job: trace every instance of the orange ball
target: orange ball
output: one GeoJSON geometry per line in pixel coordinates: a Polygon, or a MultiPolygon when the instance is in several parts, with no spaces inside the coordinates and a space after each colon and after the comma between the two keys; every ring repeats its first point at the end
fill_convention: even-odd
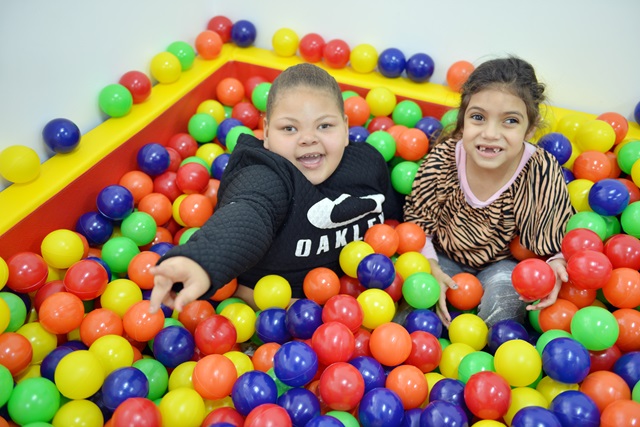
{"type": "Polygon", "coordinates": [[[122,320],[118,314],[109,309],[102,308],[98,308],[89,312],[84,318],[80,326],[80,338],[85,345],[90,346],[94,341],[103,336],[108,335],[123,335],[124,329],[122,320]]]}
{"type": "Polygon", "coordinates": [[[26,369],[31,363],[33,355],[33,349],[30,341],[22,335],[14,332],[5,332],[0,335],[0,347],[3,351],[0,351],[0,364],[6,367],[14,377],[26,369]]]}
{"type": "Polygon", "coordinates": [[[395,124],[390,127],[386,130],[393,138],[396,142],[396,144],[402,134],[409,129],[407,126],[403,125],[395,124]]]}
{"type": "Polygon", "coordinates": [[[615,112],[607,112],[603,113],[596,117],[597,120],[601,120],[609,123],[612,127],[616,135],[615,144],[618,144],[623,141],[626,136],[628,132],[629,126],[628,122],[626,118],[620,114],[615,112]]]}
{"type": "Polygon", "coordinates": [[[616,310],[612,313],[618,322],[619,330],[619,335],[615,345],[623,352],[640,351],[640,310],[626,308],[616,310]]]}
{"type": "Polygon", "coordinates": [[[611,171],[609,175],[608,174],[608,178],[616,179],[620,177],[621,173],[621,168],[620,168],[617,160],[617,156],[614,152],[610,151],[606,151],[605,154],[609,160],[611,164],[611,171]]]}
{"type": "Polygon", "coordinates": [[[401,133],[401,134],[396,141],[396,154],[408,161],[416,161],[422,159],[426,154],[429,148],[429,141],[427,135],[419,129],[411,128],[401,133]]]}
{"type": "Polygon", "coordinates": [[[470,75],[475,69],[474,65],[467,61],[462,60],[454,63],[450,66],[447,72],[446,76],[446,80],[448,85],[453,91],[458,92],[460,91],[463,85],[467,80],[470,75]]]}
{"type": "Polygon", "coordinates": [[[186,305],[178,315],[178,319],[191,334],[193,335],[198,324],[202,321],[215,314],[215,310],[212,304],[204,300],[195,300],[186,305]]]}
{"type": "Polygon", "coordinates": [[[410,355],[412,346],[411,337],[408,331],[402,325],[392,322],[387,322],[376,327],[371,334],[369,346],[372,356],[382,364],[388,366],[396,366],[402,364],[410,355]]]}
{"type": "Polygon", "coordinates": [[[154,284],[154,276],[149,271],[151,267],[155,266],[160,257],[158,253],[150,251],[142,251],[134,256],[129,263],[127,271],[129,279],[133,281],[142,289],[148,290],[153,288],[154,284]]]}
{"type": "Polygon", "coordinates": [[[606,178],[611,174],[612,167],[611,162],[605,153],[593,150],[587,150],[578,155],[574,162],[572,170],[576,179],[586,179],[595,183],[596,182],[606,178]]]}
{"type": "Polygon", "coordinates": [[[146,195],[139,202],[137,207],[139,211],[147,213],[153,217],[157,226],[161,226],[167,223],[172,217],[172,202],[167,196],[161,193],[154,192],[146,195]]]}
{"type": "Polygon", "coordinates": [[[395,368],[387,375],[385,387],[395,392],[401,400],[405,410],[416,408],[424,403],[428,395],[428,384],[425,376],[420,369],[411,365],[400,365],[395,368]]]}
{"type": "Polygon", "coordinates": [[[127,310],[123,316],[123,328],[127,335],[133,339],[140,342],[145,342],[153,339],[158,332],[164,327],[164,322],[165,318],[161,309],[152,315],[149,310],[150,301],[146,300],[142,300],[134,304],[127,310]]]}
{"type": "Polygon", "coordinates": [[[83,321],[84,315],[84,306],[82,300],[77,296],[69,292],[57,292],[47,297],[43,302],[38,313],[39,320],[44,329],[54,334],[66,334],[79,327],[83,321]]]}
{"type": "Polygon", "coordinates": [[[548,307],[541,309],[539,315],[539,325],[543,332],[553,329],[559,329],[571,333],[570,323],[573,317],[578,310],[578,308],[573,302],[558,298],[555,303],[548,307]]]}
{"type": "Polygon", "coordinates": [[[610,304],[617,308],[637,308],[640,304],[640,272],[631,268],[622,267],[613,269],[609,280],[602,289],[603,294],[610,304]]]}
{"type": "Polygon", "coordinates": [[[619,400],[627,400],[631,399],[631,391],[625,380],[614,372],[602,370],[590,373],[582,382],[579,390],[593,399],[601,413],[602,413],[607,406],[613,402],[619,400]]]}
{"type": "Polygon", "coordinates": [[[213,213],[214,207],[209,198],[202,194],[189,194],[181,201],[179,208],[179,216],[188,227],[199,227],[203,226],[213,213]]]}
{"type": "Polygon", "coordinates": [[[234,384],[237,378],[237,369],[231,360],[224,355],[216,354],[210,354],[196,362],[192,375],[192,380],[194,388],[204,399],[215,400],[221,399],[230,395],[234,384]]]}
{"type": "Polygon", "coordinates": [[[396,253],[399,243],[399,236],[395,228],[383,223],[381,224],[375,224],[365,232],[364,241],[367,243],[373,248],[375,252],[391,257],[396,253]]]}
{"type": "MultiPolygon", "coordinates": [[[[206,188],[202,193],[203,194],[208,197],[214,207],[214,209],[217,204],[218,200],[218,193],[220,182],[218,179],[211,178],[206,188]]],[[[254,135],[257,136],[256,132],[254,130],[254,135]]]]}
{"type": "Polygon", "coordinates": [[[366,123],[370,116],[370,109],[369,105],[363,97],[359,96],[353,96],[348,98],[344,102],[344,111],[348,118],[349,122],[349,126],[362,126],[366,123]]]}
{"type": "Polygon", "coordinates": [[[198,34],[195,41],[195,48],[199,56],[206,60],[215,59],[220,54],[223,44],[222,39],[218,33],[210,30],[205,30],[198,34]]]}
{"type": "Polygon", "coordinates": [[[592,305],[595,300],[597,296],[597,289],[581,289],[576,287],[573,283],[569,281],[570,282],[563,282],[560,290],[557,297],[571,302],[579,308],[586,307],[592,305]]]}
{"type": "Polygon", "coordinates": [[[252,357],[252,362],[255,369],[266,373],[269,369],[273,368],[274,362],[274,357],[276,352],[280,349],[281,345],[273,342],[263,344],[256,349],[252,357]]]}
{"type": "Polygon", "coordinates": [[[421,252],[426,242],[426,237],[425,233],[419,225],[409,222],[399,223],[395,228],[395,230],[399,237],[399,242],[397,252],[401,254],[408,252],[421,252]]]}
{"type": "Polygon", "coordinates": [[[631,426],[640,424],[640,403],[632,400],[616,400],[606,407],[601,414],[600,427],[610,427],[631,426]]]}
{"type": "Polygon", "coordinates": [[[311,300],[321,305],[325,304],[330,298],[336,295],[340,292],[340,280],[337,274],[328,268],[322,267],[318,267],[309,271],[305,277],[303,283],[303,290],[306,297],[311,300]]]}
{"type": "Polygon", "coordinates": [[[232,296],[236,292],[238,285],[237,279],[234,278],[229,282],[216,291],[211,297],[210,299],[214,301],[222,301],[232,296]]]}
{"type": "Polygon", "coordinates": [[[453,276],[452,279],[458,286],[456,290],[449,288],[447,289],[446,294],[447,301],[454,307],[460,310],[469,310],[478,306],[484,292],[480,281],[473,274],[462,272],[453,276]]]}
{"type": "Polygon", "coordinates": [[[227,106],[234,106],[243,100],[245,95],[245,88],[241,81],[232,77],[228,77],[221,80],[216,87],[216,93],[218,101],[227,106]]]}
{"type": "Polygon", "coordinates": [[[531,258],[535,258],[542,259],[542,258],[532,251],[523,246],[520,242],[520,236],[515,236],[512,240],[509,245],[510,250],[513,257],[519,261],[523,261],[523,260],[531,258]]]}
{"type": "Polygon", "coordinates": [[[153,181],[151,177],[142,171],[134,170],[125,173],[119,180],[119,185],[129,189],[136,204],[145,196],[149,194],[153,191],[153,181]]]}

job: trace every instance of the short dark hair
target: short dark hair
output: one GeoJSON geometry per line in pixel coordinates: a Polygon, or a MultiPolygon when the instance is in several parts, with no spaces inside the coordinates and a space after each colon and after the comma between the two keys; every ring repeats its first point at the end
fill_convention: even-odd
{"type": "Polygon", "coordinates": [[[461,99],[455,129],[443,132],[443,139],[452,137],[457,138],[461,137],[464,123],[464,116],[472,95],[487,89],[497,89],[506,91],[520,98],[525,103],[529,125],[528,132],[538,126],[540,121],[540,104],[546,100],[544,93],[545,85],[538,81],[534,69],[531,64],[515,56],[490,60],[483,63],[474,70],[461,88],[461,99]]]}
{"type": "Polygon", "coordinates": [[[273,82],[269,90],[266,109],[266,118],[269,119],[271,111],[278,99],[281,92],[300,87],[306,87],[325,91],[334,97],[341,114],[344,115],[344,103],[341,90],[335,78],[323,69],[315,65],[308,63],[302,63],[288,68],[279,74],[273,82]]]}

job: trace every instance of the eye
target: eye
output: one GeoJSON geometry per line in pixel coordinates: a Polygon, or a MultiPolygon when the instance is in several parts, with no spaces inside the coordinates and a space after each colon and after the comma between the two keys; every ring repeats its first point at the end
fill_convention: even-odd
{"type": "Polygon", "coordinates": [[[334,126],[332,125],[334,124],[328,123],[323,123],[318,127],[321,129],[328,129],[334,126]]]}
{"type": "Polygon", "coordinates": [[[505,121],[505,123],[510,124],[518,124],[520,122],[517,118],[513,117],[509,118],[508,117],[505,121]]]}
{"type": "Polygon", "coordinates": [[[483,116],[481,114],[477,113],[472,113],[469,117],[470,119],[478,121],[482,121],[483,120],[483,116]]]}
{"type": "Polygon", "coordinates": [[[290,125],[287,125],[282,127],[282,130],[286,132],[295,132],[296,128],[295,127],[290,125]]]}

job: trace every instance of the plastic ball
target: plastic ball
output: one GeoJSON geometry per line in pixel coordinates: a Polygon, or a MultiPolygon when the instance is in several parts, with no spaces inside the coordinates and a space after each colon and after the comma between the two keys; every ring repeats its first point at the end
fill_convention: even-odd
{"type": "Polygon", "coordinates": [[[307,299],[301,299],[296,301],[287,309],[286,318],[286,325],[289,332],[293,337],[301,339],[307,339],[311,338],[316,329],[322,324],[322,316],[323,308],[317,302],[307,299]]]}
{"type": "Polygon", "coordinates": [[[272,44],[274,51],[278,56],[285,57],[289,57],[295,55],[297,51],[299,43],[299,38],[297,34],[292,29],[286,28],[280,28],[273,34],[272,39],[272,44]]]}
{"type": "Polygon", "coordinates": [[[385,131],[374,131],[367,137],[366,142],[376,148],[387,162],[391,160],[395,154],[396,150],[396,143],[392,135],[385,131]]]}
{"type": "Polygon", "coordinates": [[[408,161],[404,161],[397,164],[391,171],[391,181],[394,189],[401,194],[407,195],[411,193],[412,188],[416,173],[419,167],[415,162],[408,161]]]}
{"type": "Polygon", "coordinates": [[[389,426],[394,425],[400,425],[404,415],[404,410],[402,401],[397,394],[393,391],[384,387],[380,387],[365,393],[358,408],[358,418],[361,424],[366,426],[381,425],[389,426]]]}
{"type": "Polygon", "coordinates": [[[106,373],[99,358],[91,352],[87,350],[78,350],[65,355],[59,362],[55,370],[55,383],[59,391],[66,397],[70,399],[86,399],[95,393],[102,387],[106,373]]]}
{"type": "Polygon", "coordinates": [[[640,306],[640,273],[634,269],[623,267],[613,269],[611,277],[602,289],[604,296],[610,304],[617,308],[634,308],[640,306]]]}
{"type": "Polygon", "coordinates": [[[162,399],[158,405],[161,415],[163,425],[178,425],[186,427],[200,427],[201,424],[205,417],[205,405],[201,396],[194,390],[186,387],[182,387],[168,392],[162,399]]]}
{"type": "Polygon", "coordinates": [[[508,410],[511,402],[511,390],[508,383],[499,374],[489,371],[485,371],[473,374],[465,386],[464,393],[465,403],[471,412],[478,417],[482,419],[490,419],[497,420],[504,416],[508,410]]]}
{"type": "Polygon", "coordinates": [[[122,75],[118,82],[123,86],[131,93],[133,104],[138,104],[143,102],[150,96],[152,88],[151,81],[147,75],[139,71],[129,71],[122,75]]]}
{"type": "Polygon", "coordinates": [[[611,276],[612,270],[612,265],[608,258],[603,253],[587,249],[579,251],[572,255],[567,262],[567,272],[570,280],[578,289],[600,289],[607,283],[611,276]]]}
{"type": "Polygon", "coordinates": [[[357,269],[360,262],[368,255],[374,253],[373,248],[367,243],[363,241],[354,241],[350,242],[341,249],[339,257],[339,261],[342,271],[349,276],[355,278],[357,277],[357,269]]]}
{"type": "Polygon", "coordinates": [[[161,174],[166,171],[169,166],[170,160],[169,154],[167,150],[163,145],[156,143],[149,143],[141,147],[138,151],[136,158],[139,169],[150,176],[156,176],[161,174]]]}
{"type": "Polygon", "coordinates": [[[552,268],[544,261],[536,258],[531,258],[519,262],[514,269],[511,276],[514,289],[520,295],[527,301],[533,301],[544,298],[551,293],[555,286],[556,282],[556,275],[552,268]]]}
{"type": "Polygon", "coordinates": [[[581,178],[577,178],[567,184],[567,189],[569,193],[571,203],[575,210],[579,212],[590,211],[592,210],[589,205],[588,200],[589,193],[594,184],[594,182],[588,179],[581,178]]]}
{"type": "Polygon", "coordinates": [[[446,297],[448,302],[454,307],[460,310],[469,310],[478,306],[484,292],[481,284],[477,277],[469,273],[462,272],[452,276],[452,280],[458,285],[457,289],[448,288],[446,291],[446,297]]]}
{"type": "Polygon", "coordinates": [[[364,380],[361,374],[357,368],[350,364],[345,362],[336,362],[327,367],[323,372],[320,377],[319,389],[322,400],[331,409],[342,411],[350,411],[355,409],[364,394],[365,388],[364,380]]]}
{"type": "Polygon", "coordinates": [[[564,134],[557,132],[549,132],[541,137],[536,144],[555,156],[561,165],[567,162],[571,156],[572,152],[572,147],[570,141],[564,134]]]}
{"type": "Polygon", "coordinates": [[[261,341],[265,343],[274,342],[282,344],[291,340],[291,336],[286,327],[285,321],[286,315],[286,311],[282,308],[271,307],[263,310],[259,314],[256,321],[256,334],[261,341]]]}
{"type": "Polygon", "coordinates": [[[385,291],[378,289],[367,289],[358,296],[357,299],[361,306],[363,311],[363,326],[370,329],[374,329],[379,326],[392,320],[395,313],[395,305],[393,299],[385,291]]]}
{"type": "Polygon", "coordinates": [[[0,299],[3,303],[3,323],[6,325],[3,332],[16,332],[25,322],[27,314],[27,307],[21,297],[11,292],[0,292],[0,299]]]}
{"type": "Polygon", "coordinates": [[[543,332],[553,329],[560,329],[569,332],[570,330],[570,323],[573,316],[578,310],[578,307],[570,301],[558,298],[555,303],[550,306],[546,307],[539,311],[535,311],[538,315],[538,322],[542,332],[543,332]]]}
{"type": "Polygon", "coordinates": [[[0,152],[0,175],[8,181],[19,184],[26,183],[32,181],[38,177],[40,173],[40,160],[38,154],[31,147],[17,145],[13,145],[6,148],[0,152]]]}
{"type": "Polygon", "coordinates": [[[238,142],[240,135],[245,134],[251,135],[255,135],[253,131],[248,127],[242,125],[240,126],[236,126],[231,129],[227,135],[226,140],[226,146],[229,153],[233,152],[238,142]]]}
{"type": "Polygon", "coordinates": [[[555,380],[567,384],[576,384],[582,382],[589,372],[590,364],[590,359],[588,351],[581,343],[570,338],[559,337],[547,343],[542,353],[542,360],[544,372],[550,377],[555,380]]]}
{"type": "Polygon", "coordinates": [[[447,111],[442,115],[441,120],[440,120],[444,130],[452,130],[455,125],[457,121],[459,110],[458,108],[454,108],[456,109],[451,109],[447,111]]]}
{"type": "Polygon", "coordinates": [[[640,419],[640,403],[629,400],[616,400],[608,405],[602,412],[601,417],[601,427],[612,427],[624,425],[630,425],[637,424],[640,419]]]}
{"type": "Polygon", "coordinates": [[[99,212],[108,219],[115,220],[122,220],[132,212],[134,208],[134,201],[133,196],[127,188],[119,185],[109,185],[101,190],[98,195],[96,203],[99,212]]]}
{"type": "MultiPolygon", "coordinates": [[[[224,105],[231,107],[240,102],[244,99],[245,93],[244,85],[237,79],[232,77],[226,77],[219,82],[216,86],[216,95],[218,100],[224,105]]],[[[223,144],[225,143],[222,139],[220,142],[223,144]]],[[[238,125],[242,122],[237,121],[238,125]]],[[[220,125],[222,125],[221,121],[220,125]]]]}
{"type": "Polygon", "coordinates": [[[395,267],[398,274],[405,280],[413,274],[420,272],[431,274],[431,268],[428,260],[424,255],[417,251],[410,251],[399,255],[395,261],[395,267]]]}
{"type": "Polygon", "coordinates": [[[328,67],[336,69],[344,68],[347,64],[350,58],[351,51],[348,45],[344,40],[338,39],[334,39],[329,41],[323,46],[322,55],[324,61],[328,67]]]}
{"type": "Polygon", "coordinates": [[[602,217],[594,212],[588,212],[578,212],[571,217],[567,223],[566,232],[568,232],[576,228],[585,228],[594,231],[604,241],[606,237],[606,223],[602,217]]]}
{"type": "Polygon", "coordinates": [[[378,52],[372,45],[364,43],[366,44],[360,44],[354,47],[350,54],[350,62],[351,66],[356,72],[365,74],[374,71],[376,67],[378,59],[378,52]]]}
{"type": "Polygon", "coordinates": [[[478,351],[485,347],[487,343],[488,331],[488,327],[480,317],[474,314],[468,313],[464,313],[457,316],[453,319],[449,328],[449,338],[452,343],[463,343],[468,345],[478,351]]]}
{"type": "Polygon", "coordinates": [[[127,88],[120,84],[111,84],[104,87],[100,92],[98,101],[101,111],[110,117],[117,118],[127,115],[131,110],[133,103],[133,97],[127,88]]]}
{"type": "Polygon", "coordinates": [[[366,231],[364,237],[364,242],[369,244],[376,253],[385,255],[385,256],[390,257],[394,255],[398,248],[400,239],[396,229],[387,224],[381,223],[383,224],[375,224],[366,231]]]}
{"type": "Polygon", "coordinates": [[[494,356],[484,351],[475,351],[463,357],[458,366],[458,377],[461,382],[466,384],[472,375],[478,372],[487,371],[491,371],[495,372],[494,361],[494,356]]]}
{"type": "Polygon", "coordinates": [[[218,125],[215,119],[210,114],[204,113],[196,113],[189,119],[188,126],[188,132],[197,142],[202,143],[210,142],[216,137],[218,125]]]}
{"type": "Polygon", "coordinates": [[[600,425],[600,412],[594,401],[588,396],[580,391],[568,390],[555,397],[550,403],[549,409],[558,419],[562,425],[579,425],[587,427],[596,427],[600,425]]]}
{"type": "Polygon", "coordinates": [[[161,425],[162,421],[160,411],[156,405],[150,399],[139,397],[130,397],[119,405],[114,411],[111,419],[114,425],[127,425],[133,427],[152,427],[161,425]]]}
{"type": "Polygon", "coordinates": [[[568,259],[580,250],[585,250],[585,249],[603,252],[604,248],[604,245],[601,238],[594,232],[585,228],[576,228],[566,233],[562,241],[561,249],[564,257],[568,259]]]}
{"type": "Polygon", "coordinates": [[[615,132],[610,124],[601,120],[590,120],[582,123],[576,132],[574,141],[581,151],[595,150],[603,153],[611,149],[615,143],[616,137],[615,132]]]}
{"type": "Polygon", "coordinates": [[[51,232],[42,240],[41,247],[41,253],[45,261],[52,267],[62,269],[68,268],[73,264],[81,259],[84,253],[83,243],[78,233],[69,230],[59,229],[51,232]]]}
{"type": "Polygon", "coordinates": [[[182,70],[182,65],[178,57],[172,53],[168,52],[160,52],[152,58],[150,66],[150,71],[153,78],[162,84],[170,84],[179,80],[182,70]]]}
{"type": "Polygon", "coordinates": [[[370,108],[368,104],[364,98],[359,96],[355,96],[349,98],[344,101],[344,109],[349,121],[349,126],[362,126],[369,120],[370,116],[370,108]]]}
{"type": "Polygon", "coordinates": [[[446,80],[449,87],[455,92],[459,92],[463,85],[466,81],[475,68],[470,62],[463,60],[455,62],[448,68],[446,76],[446,80]]]}
{"type": "Polygon", "coordinates": [[[428,81],[435,69],[435,64],[432,58],[428,55],[424,53],[416,53],[409,58],[406,63],[406,69],[407,77],[411,80],[418,83],[428,81]]]}
{"type": "Polygon", "coordinates": [[[39,311],[39,320],[41,325],[48,331],[54,334],[65,334],[79,327],[82,322],[84,315],[84,306],[81,299],[72,293],[66,292],[58,292],[46,298],[42,304],[39,311]]]}
{"type": "Polygon", "coordinates": [[[411,128],[404,131],[396,141],[396,145],[397,153],[402,159],[410,161],[416,161],[422,159],[426,154],[429,148],[429,141],[427,135],[419,129],[411,128]]]}
{"type": "Polygon", "coordinates": [[[396,95],[389,89],[385,87],[374,87],[368,91],[365,98],[370,107],[371,114],[376,117],[382,117],[389,116],[394,110],[397,104],[396,95]]]}
{"type": "Polygon", "coordinates": [[[517,412],[515,414],[512,419],[511,424],[514,427],[540,426],[551,427],[562,427],[562,425],[554,413],[543,407],[537,406],[527,406],[522,408],[517,412]]]}
{"type": "Polygon", "coordinates": [[[49,149],[56,153],[68,153],[74,150],[78,145],[80,141],[80,131],[76,124],[69,120],[64,118],[57,118],[48,122],[43,129],[42,136],[45,143],[49,149]]]}
{"type": "Polygon", "coordinates": [[[351,126],[349,129],[349,142],[356,143],[360,143],[365,142],[368,137],[369,137],[370,133],[367,129],[361,126],[351,126]]]}
{"type": "Polygon", "coordinates": [[[439,366],[440,372],[446,377],[456,379],[458,378],[458,368],[463,358],[476,350],[469,345],[461,342],[456,343],[452,343],[442,349],[442,354],[439,366]]]}
{"type": "Polygon", "coordinates": [[[428,403],[420,417],[420,425],[423,426],[439,425],[446,426],[461,426],[468,425],[468,418],[464,411],[460,406],[444,400],[439,400],[428,403]]]}
{"type": "Polygon", "coordinates": [[[252,45],[255,41],[257,33],[256,28],[254,24],[246,20],[239,20],[234,23],[231,30],[231,39],[237,46],[242,47],[247,47],[252,45]]]}
{"type": "Polygon", "coordinates": [[[7,403],[7,410],[12,420],[20,425],[24,425],[39,422],[46,422],[51,420],[59,409],[60,403],[60,394],[53,382],[45,378],[27,378],[16,385],[7,403]]]}
{"type": "Polygon", "coordinates": [[[622,212],[620,220],[621,226],[625,233],[634,237],[639,238],[640,236],[640,226],[637,224],[640,224],[639,220],[640,216],[640,202],[635,202],[628,205],[622,212]]]}
{"type": "Polygon", "coordinates": [[[496,372],[506,379],[509,384],[516,387],[522,387],[530,385],[536,381],[540,374],[542,366],[542,361],[540,355],[535,347],[526,341],[516,339],[505,342],[496,350],[494,364],[496,372]]]}
{"type": "Polygon", "coordinates": [[[606,407],[616,401],[623,400],[631,400],[631,392],[630,388],[627,384],[621,377],[614,373],[609,371],[598,371],[589,374],[580,385],[580,391],[584,393],[592,399],[596,404],[601,414],[606,407]]]}
{"type": "Polygon", "coordinates": [[[402,294],[406,302],[412,307],[418,309],[425,309],[430,308],[436,304],[440,296],[440,286],[434,276],[426,272],[416,272],[405,278],[402,287],[402,294]]]}
{"type": "Polygon", "coordinates": [[[442,331],[443,327],[442,322],[433,310],[421,309],[415,309],[410,312],[405,319],[404,326],[411,334],[415,331],[423,331],[431,334],[438,338],[442,335],[442,331]]]}
{"type": "Polygon", "coordinates": [[[409,100],[403,100],[398,103],[395,107],[392,113],[392,117],[395,124],[403,125],[409,128],[413,128],[422,117],[422,111],[419,105],[415,101],[409,100]]]}
{"type": "Polygon", "coordinates": [[[299,44],[299,48],[300,56],[307,62],[311,63],[315,63],[321,61],[322,59],[325,42],[323,38],[319,34],[313,33],[309,33],[302,37],[299,44]]]}
{"type": "Polygon", "coordinates": [[[174,55],[179,60],[182,72],[189,69],[193,66],[193,64],[195,57],[195,52],[193,48],[187,43],[183,41],[175,41],[167,47],[166,51],[174,55]]]}
{"type": "Polygon", "coordinates": [[[144,373],[138,369],[133,367],[123,367],[113,371],[107,376],[101,389],[103,402],[106,407],[112,411],[119,407],[122,403],[131,398],[143,398],[147,396],[149,389],[148,381],[144,373]]]}
{"type": "Polygon", "coordinates": [[[406,65],[406,59],[402,51],[396,48],[388,48],[381,52],[378,58],[378,71],[384,76],[388,78],[397,78],[404,72],[406,65]]]}
{"type": "Polygon", "coordinates": [[[8,258],[6,262],[8,269],[8,273],[7,286],[16,292],[25,293],[36,291],[44,285],[48,275],[48,268],[44,259],[38,254],[31,252],[19,252],[8,258]]]}
{"type": "Polygon", "coordinates": [[[91,246],[95,246],[104,244],[109,239],[113,233],[113,224],[110,219],[107,218],[98,212],[87,212],[80,216],[76,223],[75,227],[76,231],[83,235],[91,246]]]}
{"type": "Polygon", "coordinates": [[[365,288],[370,289],[370,288],[385,289],[389,287],[393,282],[396,276],[394,265],[390,258],[385,255],[373,253],[364,257],[358,265],[357,270],[357,276],[359,281],[365,288]]]}
{"type": "Polygon", "coordinates": [[[278,396],[276,384],[272,378],[266,373],[259,371],[250,371],[243,374],[237,379],[233,385],[231,395],[235,409],[241,414],[246,416],[254,409],[262,404],[271,403],[276,403],[278,396]]]}
{"type": "Polygon", "coordinates": [[[619,327],[615,318],[611,312],[604,308],[593,306],[588,306],[580,309],[576,312],[571,321],[571,331],[572,337],[586,347],[587,350],[598,351],[604,350],[614,345],[618,338],[619,334],[619,327]]]}

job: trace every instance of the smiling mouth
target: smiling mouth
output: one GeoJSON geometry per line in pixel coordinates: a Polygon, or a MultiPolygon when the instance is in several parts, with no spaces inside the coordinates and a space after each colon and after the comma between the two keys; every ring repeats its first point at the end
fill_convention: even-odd
{"type": "Polygon", "coordinates": [[[317,153],[313,153],[313,154],[304,155],[297,158],[298,162],[299,162],[304,166],[307,168],[314,168],[320,165],[325,155],[317,153]]]}
{"type": "Polygon", "coordinates": [[[504,150],[498,147],[482,146],[478,146],[477,149],[479,152],[489,154],[497,154],[504,150]]]}

